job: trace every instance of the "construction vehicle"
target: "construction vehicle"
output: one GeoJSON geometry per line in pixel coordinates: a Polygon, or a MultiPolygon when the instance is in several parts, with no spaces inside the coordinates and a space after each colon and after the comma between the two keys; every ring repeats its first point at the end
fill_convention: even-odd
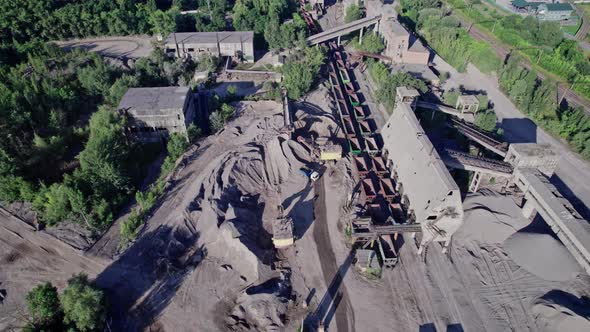
{"type": "Polygon", "coordinates": [[[313,161],[322,161],[337,160],[341,159],[342,155],[342,148],[340,145],[336,145],[330,142],[328,138],[321,137],[315,140],[311,139],[307,139],[301,136],[297,137],[297,141],[305,147],[309,152],[313,161]]]}
{"type": "Polygon", "coordinates": [[[303,167],[299,169],[300,173],[307,177],[313,182],[314,182],[318,180],[320,176],[318,172],[312,170],[306,167],[303,167]]]}

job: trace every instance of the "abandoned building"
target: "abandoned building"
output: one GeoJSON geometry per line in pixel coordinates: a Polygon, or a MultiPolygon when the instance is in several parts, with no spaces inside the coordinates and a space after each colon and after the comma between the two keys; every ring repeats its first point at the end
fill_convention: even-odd
{"type": "Polygon", "coordinates": [[[460,226],[463,221],[463,210],[460,190],[447,169],[443,161],[426,135],[412,109],[413,98],[409,98],[406,102],[399,100],[391,116],[381,131],[383,139],[383,154],[391,168],[398,177],[398,190],[402,196],[402,202],[409,207],[410,214],[414,215],[416,222],[421,224],[423,230],[422,245],[425,245],[432,241],[449,243],[452,235],[460,226]]]}
{"type": "Polygon", "coordinates": [[[144,142],[157,142],[165,138],[172,132],[186,133],[188,127],[194,120],[196,114],[193,95],[190,87],[155,87],[151,88],[130,88],[123,97],[118,107],[118,112],[127,118],[127,125],[126,129],[128,133],[138,140],[144,142]]]}
{"type": "Polygon", "coordinates": [[[430,58],[430,52],[422,43],[422,42],[402,26],[397,19],[397,12],[390,6],[385,6],[379,1],[370,1],[366,3],[367,17],[381,15],[381,20],[377,27],[377,31],[383,39],[386,48],[382,54],[391,58],[393,63],[400,63],[427,66],[430,58]]]}
{"type": "Polygon", "coordinates": [[[254,62],[254,35],[253,31],[223,31],[219,32],[198,32],[172,33],[166,38],[165,45],[166,55],[177,57],[188,57],[197,58],[202,55],[206,54],[215,56],[219,58],[224,57],[233,57],[243,61],[250,62],[254,62]]]}

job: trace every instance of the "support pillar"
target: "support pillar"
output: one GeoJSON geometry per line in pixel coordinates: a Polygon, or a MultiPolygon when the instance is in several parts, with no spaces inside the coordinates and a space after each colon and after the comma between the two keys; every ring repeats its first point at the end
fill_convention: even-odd
{"type": "Polygon", "coordinates": [[[362,45],[362,41],[363,37],[364,27],[361,27],[360,32],[359,40],[359,44],[362,45]]]}
{"type": "Polygon", "coordinates": [[[341,44],[341,36],[338,36],[337,41],[337,45],[340,46],[341,44]]]}

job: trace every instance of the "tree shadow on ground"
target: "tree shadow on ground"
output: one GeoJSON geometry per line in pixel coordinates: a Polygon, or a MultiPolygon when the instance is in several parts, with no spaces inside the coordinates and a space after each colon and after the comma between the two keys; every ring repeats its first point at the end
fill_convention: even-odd
{"type": "Polygon", "coordinates": [[[531,120],[527,118],[509,118],[507,119],[502,119],[501,126],[504,130],[504,138],[507,143],[537,143],[537,127],[535,123],[531,120]]]}
{"type": "Polygon", "coordinates": [[[144,235],[140,238],[114,262],[98,275],[95,281],[98,286],[106,290],[112,310],[112,327],[116,330],[141,330],[156,320],[169,304],[186,278],[206,255],[206,249],[195,246],[200,235],[190,227],[182,228],[173,228],[163,225],[144,235]]]}

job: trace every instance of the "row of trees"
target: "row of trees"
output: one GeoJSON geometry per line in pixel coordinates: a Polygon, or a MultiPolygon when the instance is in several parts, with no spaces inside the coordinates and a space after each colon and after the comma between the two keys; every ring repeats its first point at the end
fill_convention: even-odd
{"type": "Polygon", "coordinates": [[[72,330],[84,332],[89,331],[99,331],[103,329],[106,321],[107,313],[107,304],[104,292],[91,284],[86,275],[79,274],[69,280],[66,288],[59,294],[56,287],[49,283],[38,285],[27,294],[26,299],[28,314],[28,322],[23,331],[68,331],[72,330]]]}
{"type": "Polygon", "coordinates": [[[536,72],[527,70],[519,65],[520,59],[513,57],[500,69],[499,82],[502,89],[522,111],[537,123],[553,134],[560,136],[570,143],[572,148],[586,158],[590,158],[590,119],[582,109],[558,108],[556,101],[556,89],[554,85],[545,81],[538,81],[536,72]]]}

